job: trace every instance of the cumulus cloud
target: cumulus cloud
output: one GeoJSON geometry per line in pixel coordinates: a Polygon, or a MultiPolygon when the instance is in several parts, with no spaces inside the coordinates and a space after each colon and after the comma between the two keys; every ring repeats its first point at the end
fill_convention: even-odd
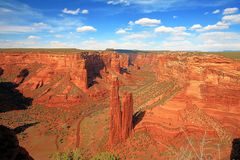
{"type": "Polygon", "coordinates": [[[196,24],[191,27],[190,26],[190,30],[194,30],[200,32],[214,30],[219,30],[228,29],[229,27],[229,23],[224,22],[220,21],[218,22],[217,23],[212,25],[208,25],[204,27],[202,25],[198,24],[196,24]]]}
{"type": "Polygon", "coordinates": [[[132,25],[133,27],[134,23],[133,21],[129,21],[128,23],[131,27],[132,25]]]}
{"type": "Polygon", "coordinates": [[[237,15],[229,15],[223,16],[222,21],[227,22],[225,23],[236,24],[240,24],[240,14],[235,14],[237,15]]]}
{"type": "Polygon", "coordinates": [[[190,30],[194,30],[198,31],[198,30],[202,29],[202,25],[200,24],[194,24],[191,28],[190,26],[190,30]]]}
{"type": "Polygon", "coordinates": [[[185,32],[187,31],[186,27],[182,26],[174,27],[171,27],[161,26],[154,29],[155,33],[170,34],[171,34],[170,37],[168,37],[170,40],[175,39],[185,39],[187,37],[191,36],[191,33],[185,32]]]}
{"type": "Polygon", "coordinates": [[[84,9],[84,11],[83,9],[81,13],[84,14],[88,14],[90,12],[86,9],[84,9]]]}
{"type": "Polygon", "coordinates": [[[81,26],[83,27],[78,27],[77,30],[77,32],[81,32],[79,33],[84,32],[96,32],[97,30],[97,29],[91,26],[81,26]]]}
{"type": "Polygon", "coordinates": [[[201,45],[199,46],[201,50],[217,50],[221,51],[228,50],[239,50],[240,48],[240,35],[239,33],[231,32],[208,32],[200,34],[198,37],[195,38],[198,39],[201,43],[201,45]]]}
{"type": "Polygon", "coordinates": [[[48,25],[42,22],[38,22],[40,23],[33,23],[33,24],[29,26],[13,25],[0,25],[0,33],[21,33],[36,32],[42,31],[48,29],[49,27],[48,25]]]}
{"type": "Polygon", "coordinates": [[[41,22],[37,22],[39,23],[33,23],[33,27],[45,29],[49,27],[48,24],[41,22]]]}
{"type": "Polygon", "coordinates": [[[155,19],[146,18],[142,18],[140,19],[136,21],[135,20],[135,24],[137,24],[143,26],[156,26],[160,24],[161,22],[161,20],[155,19]]]}
{"type": "Polygon", "coordinates": [[[40,39],[40,37],[38,36],[31,35],[26,38],[28,39],[35,40],[36,39],[40,39]]]}
{"type": "Polygon", "coordinates": [[[218,30],[227,29],[229,28],[229,24],[228,24],[224,22],[219,21],[218,23],[217,21],[217,23],[213,25],[209,25],[203,28],[204,31],[214,30],[218,30]]]}
{"type": "Polygon", "coordinates": [[[169,27],[161,26],[156,28],[155,27],[155,32],[158,33],[173,33],[182,32],[186,31],[186,27],[182,26],[178,27],[169,27]]]}
{"type": "Polygon", "coordinates": [[[239,9],[235,7],[233,8],[226,8],[223,13],[224,15],[233,14],[237,12],[238,12],[239,9]]]}
{"type": "Polygon", "coordinates": [[[70,10],[66,8],[65,8],[61,11],[66,14],[77,15],[80,13],[80,9],[78,8],[75,10],[70,10]]]}
{"type": "Polygon", "coordinates": [[[212,14],[216,14],[220,13],[220,10],[218,8],[216,11],[215,9],[212,13],[212,14]]]}
{"type": "Polygon", "coordinates": [[[125,29],[124,29],[121,28],[114,33],[118,34],[126,34],[127,33],[125,29]]]}

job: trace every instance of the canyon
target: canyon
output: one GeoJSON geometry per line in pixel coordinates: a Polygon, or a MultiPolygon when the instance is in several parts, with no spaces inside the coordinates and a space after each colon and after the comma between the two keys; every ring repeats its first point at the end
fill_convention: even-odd
{"type": "Polygon", "coordinates": [[[34,124],[30,125],[17,135],[19,144],[26,149],[33,159],[52,159],[55,152],[64,152],[70,149],[80,149],[83,156],[87,159],[102,151],[107,151],[119,155],[121,159],[176,159],[180,157],[184,159],[229,159],[230,155],[234,155],[232,150],[233,142],[236,142],[240,135],[240,61],[215,54],[206,54],[194,52],[149,52],[119,53],[115,51],[92,51],[72,50],[68,51],[40,50],[3,50],[0,53],[0,124],[12,128],[34,124]]]}

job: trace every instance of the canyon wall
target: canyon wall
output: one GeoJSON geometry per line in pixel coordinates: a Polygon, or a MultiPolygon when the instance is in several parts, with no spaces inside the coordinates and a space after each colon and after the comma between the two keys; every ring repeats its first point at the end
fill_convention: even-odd
{"type": "Polygon", "coordinates": [[[200,94],[197,98],[200,98],[207,104],[206,107],[213,106],[217,109],[217,105],[226,106],[226,108],[220,107],[223,111],[239,111],[240,101],[240,75],[239,68],[240,62],[237,60],[230,59],[215,55],[200,55],[188,53],[179,53],[152,54],[138,54],[131,57],[132,63],[137,66],[143,66],[150,67],[156,74],[156,79],[159,81],[174,81],[185,90],[189,90],[194,84],[196,87],[191,89],[193,93],[193,90],[199,90],[200,94]]]}
{"type": "Polygon", "coordinates": [[[108,87],[99,89],[96,86],[95,89],[89,89],[97,83],[95,79],[101,79],[106,82],[109,82],[109,78],[113,74],[120,74],[121,68],[128,67],[129,60],[129,56],[125,54],[120,55],[116,53],[108,51],[76,51],[67,53],[59,51],[58,52],[50,51],[5,51],[3,50],[0,52],[1,56],[0,66],[5,73],[1,76],[15,83],[21,83],[18,88],[21,92],[30,96],[34,95],[34,103],[45,104],[47,101],[47,106],[65,106],[74,105],[86,101],[86,95],[88,95],[92,98],[100,98],[106,95],[108,87]],[[25,71],[29,72],[26,77],[18,76],[20,72],[25,71]]]}

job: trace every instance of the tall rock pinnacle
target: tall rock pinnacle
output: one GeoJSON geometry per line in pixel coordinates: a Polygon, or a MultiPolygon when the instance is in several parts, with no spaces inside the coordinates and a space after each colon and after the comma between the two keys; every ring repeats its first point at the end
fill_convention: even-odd
{"type": "Polygon", "coordinates": [[[117,77],[112,77],[112,83],[110,97],[110,126],[109,143],[111,144],[115,144],[119,142],[120,142],[121,138],[121,130],[122,126],[121,117],[121,113],[119,93],[119,82],[117,77]]]}
{"type": "Polygon", "coordinates": [[[123,140],[127,139],[130,135],[132,131],[133,127],[132,121],[133,113],[133,102],[132,93],[125,92],[123,96],[122,105],[122,138],[123,140]]]}
{"type": "Polygon", "coordinates": [[[109,144],[112,145],[116,144],[126,139],[130,136],[131,133],[133,128],[132,120],[133,112],[133,103],[132,94],[127,92],[125,92],[123,96],[122,107],[122,111],[121,109],[121,105],[119,95],[119,82],[117,77],[112,77],[112,83],[110,97],[110,127],[109,140],[109,144]]]}

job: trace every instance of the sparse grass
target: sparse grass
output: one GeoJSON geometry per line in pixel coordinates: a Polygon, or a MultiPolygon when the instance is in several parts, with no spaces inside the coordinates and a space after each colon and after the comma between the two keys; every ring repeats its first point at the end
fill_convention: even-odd
{"type": "Polygon", "coordinates": [[[117,156],[111,153],[107,152],[103,152],[101,153],[100,153],[96,155],[92,158],[90,159],[93,160],[119,160],[121,159],[117,156]]]}
{"type": "Polygon", "coordinates": [[[203,55],[206,54],[204,55],[211,54],[223,56],[227,58],[236,59],[240,59],[240,52],[196,52],[193,54],[201,55],[203,55]]]}
{"type": "Polygon", "coordinates": [[[72,150],[67,152],[58,152],[52,155],[52,159],[55,160],[84,160],[82,155],[82,151],[81,153],[80,149],[74,149],[76,150],[72,150]]]}

